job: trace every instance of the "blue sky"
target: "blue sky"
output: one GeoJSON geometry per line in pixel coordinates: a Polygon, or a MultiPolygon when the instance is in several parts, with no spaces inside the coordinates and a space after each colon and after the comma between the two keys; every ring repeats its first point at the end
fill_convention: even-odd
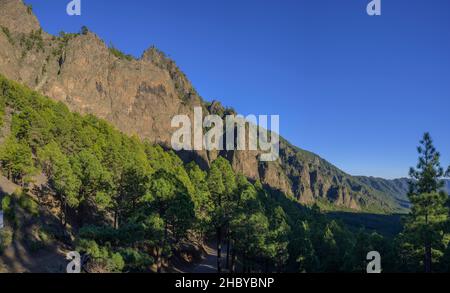
{"type": "Polygon", "coordinates": [[[416,164],[416,146],[423,132],[430,131],[442,156],[443,165],[450,165],[450,0],[382,0],[382,17],[368,17],[365,9],[369,0],[247,0],[127,0],[82,0],[82,16],[68,17],[64,9],[69,0],[26,0],[31,4],[45,31],[56,34],[60,31],[76,32],[85,24],[107,42],[132,55],[139,56],[151,45],[155,45],[173,58],[190,79],[200,94],[207,100],[218,99],[243,114],[279,114],[281,120],[280,131],[289,141],[302,148],[315,152],[345,171],[354,175],[367,175],[391,178],[407,176],[408,168],[416,164]]]}

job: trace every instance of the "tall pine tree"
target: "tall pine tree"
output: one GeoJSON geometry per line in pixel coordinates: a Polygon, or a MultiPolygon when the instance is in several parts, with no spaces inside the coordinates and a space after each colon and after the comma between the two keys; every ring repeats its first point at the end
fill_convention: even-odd
{"type": "Polygon", "coordinates": [[[429,133],[425,133],[417,149],[419,154],[419,160],[416,168],[410,168],[410,190],[408,196],[412,204],[412,208],[408,219],[405,226],[405,236],[423,257],[424,267],[425,272],[432,272],[433,252],[439,257],[443,245],[444,233],[444,225],[448,218],[448,209],[446,208],[447,196],[442,190],[443,182],[441,179],[444,175],[444,171],[440,164],[440,156],[433,144],[433,142],[429,133]]]}

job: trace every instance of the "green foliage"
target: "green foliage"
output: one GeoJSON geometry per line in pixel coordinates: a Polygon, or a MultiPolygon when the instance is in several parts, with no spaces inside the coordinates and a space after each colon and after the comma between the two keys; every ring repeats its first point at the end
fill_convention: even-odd
{"type": "Polygon", "coordinates": [[[400,241],[402,263],[408,263],[410,268],[418,268],[422,262],[425,272],[430,272],[434,269],[432,265],[438,263],[444,254],[449,241],[448,228],[448,217],[449,211],[447,205],[448,199],[448,195],[442,191],[443,183],[441,179],[444,174],[443,168],[440,165],[440,155],[433,146],[433,142],[429,133],[425,133],[418,148],[419,160],[416,168],[411,168],[410,175],[412,179],[410,183],[410,191],[408,196],[412,204],[411,212],[406,220],[404,230],[399,237],[400,241]],[[415,262],[415,266],[410,264],[415,262]]]}
{"type": "MultiPolygon", "coordinates": [[[[148,272],[154,264],[160,272],[164,264],[170,261],[182,240],[194,235],[201,241],[214,237],[227,260],[221,267],[230,271],[277,272],[287,271],[304,272],[345,271],[362,271],[365,258],[365,246],[391,252],[384,238],[366,233],[353,233],[339,221],[330,221],[317,207],[307,208],[281,192],[265,189],[259,181],[251,183],[241,174],[236,174],[228,161],[220,156],[208,170],[202,170],[193,162],[187,165],[173,152],[122,134],[106,122],[89,115],[83,116],[69,111],[65,105],[55,102],[0,76],[0,100],[13,114],[10,136],[0,148],[0,160],[2,171],[19,183],[24,182],[38,169],[46,175],[49,187],[60,205],[61,224],[77,228],[65,230],[72,232],[77,240],[77,248],[91,255],[90,267],[95,271],[120,272],[148,272]],[[229,249],[222,251],[224,242],[229,249]]],[[[4,211],[13,213],[18,205],[32,213],[37,209],[33,200],[20,194],[4,197],[2,204],[4,211]]],[[[40,235],[30,245],[38,248],[49,239],[44,235],[40,235]]],[[[64,34],[58,39],[66,43],[72,36],[64,34]]]]}
{"type": "Polygon", "coordinates": [[[17,190],[12,195],[8,195],[4,196],[1,202],[1,209],[4,213],[7,219],[11,221],[14,226],[18,226],[18,220],[16,216],[17,214],[17,208],[21,208],[28,213],[33,216],[39,216],[39,205],[27,194],[21,190],[17,190]]]}
{"type": "Polygon", "coordinates": [[[0,95],[0,126],[1,128],[4,124],[5,109],[6,105],[5,103],[5,99],[0,95]]]}
{"type": "Polygon", "coordinates": [[[73,208],[78,206],[79,202],[78,195],[77,193],[80,187],[81,182],[74,172],[67,156],[63,154],[58,144],[54,141],[38,150],[38,160],[44,173],[48,177],[49,183],[60,199],[61,202],[73,208]]]}
{"type": "Polygon", "coordinates": [[[23,59],[25,57],[27,53],[34,49],[38,52],[40,51],[44,52],[44,41],[42,35],[42,29],[38,29],[40,30],[32,31],[27,35],[23,35],[20,39],[20,45],[23,49],[22,56],[23,59]]]}
{"type": "Polygon", "coordinates": [[[128,272],[145,272],[149,271],[150,267],[154,262],[154,260],[152,257],[145,253],[140,252],[138,249],[128,248],[126,248],[122,250],[121,249],[120,253],[124,260],[125,264],[125,268],[124,270],[128,272]]]}
{"type": "Polygon", "coordinates": [[[81,34],[73,33],[67,33],[63,31],[61,31],[58,36],[59,37],[52,37],[57,41],[57,45],[52,51],[52,55],[55,57],[59,57],[58,61],[60,66],[64,63],[64,59],[65,59],[64,55],[65,49],[70,41],[75,38],[81,34]]]}
{"type": "Polygon", "coordinates": [[[153,179],[149,189],[149,194],[144,198],[145,202],[149,204],[150,209],[154,210],[159,214],[166,224],[166,229],[165,234],[168,233],[167,229],[169,224],[172,228],[172,231],[177,239],[185,236],[185,234],[192,224],[194,219],[194,205],[187,189],[183,184],[183,183],[164,170],[159,170],[153,177],[153,179]]]}
{"type": "Polygon", "coordinates": [[[13,239],[13,233],[10,228],[5,228],[1,230],[0,231],[0,256],[4,251],[5,249],[9,247],[12,243],[13,239]]]}
{"type": "Polygon", "coordinates": [[[25,210],[33,216],[38,216],[39,214],[39,207],[37,203],[28,195],[24,193],[19,197],[18,204],[21,208],[25,210]]]}
{"type": "Polygon", "coordinates": [[[8,195],[4,197],[3,198],[1,202],[1,209],[5,214],[7,216],[13,212],[12,205],[11,200],[12,202],[12,200],[11,196],[8,195]]]}
{"type": "Polygon", "coordinates": [[[33,12],[33,8],[31,4],[27,4],[26,6],[27,10],[27,12],[30,16],[33,12]]]}
{"type": "Polygon", "coordinates": [[[88,240],[80,239],[77,245],[77,251],[86,252],[92,259],[91,265],[96,267],[94,268],[101,271],[113,273],[122,272],[125,266],[125,263],[122,257],[119,253],[112,252],[108,247],[100,246],[93,240],[88,240]]]}
{"type": "Polygon", "coordinates": [[[2,31],[7,38],[9,43],[12,45],[15,45],[15,42],[8,28],[3,26],[1,26],[2,31]]]}
{"type": "Polygon", "coordinates": [[[82,26],[80,32],[81,35],[87,35],[89,32],[89,30],[87,26],[82,26]]]}
{"type": "Polygon", "coordinates": [[[195,215],[197,220],[196,224],[198,229],[201,234],[201,238],[206,233],[207,233],[212,221],[212,213],[214,208],[210,192],[208,186],[206,178],[207,178],[207,173],[201,170],[198,165],[192,162],[187,166],[189,177],[194,187],[194,191],[192,195],[192,200],[194,204],[195,210],[195,215]]]}
{"type": "Polygon", "coordinates": [[[8,137],[4,143],[4,144],[0,146],[0,167],[8,179],[12,180],[16,183],[23,185],[26,181],[26,177],[34,174],[35,170],[31,150],[29,146],[20,142],[16,137],[8,137]]]}
{"type": "Polygon", "coordinates": [[[116,57],[120,59],[130,61],[134,60],[134,57],[132,55],[126,54],[121,51],[112,45],[111,45],[109,49],[110,52],[116,57]]]}

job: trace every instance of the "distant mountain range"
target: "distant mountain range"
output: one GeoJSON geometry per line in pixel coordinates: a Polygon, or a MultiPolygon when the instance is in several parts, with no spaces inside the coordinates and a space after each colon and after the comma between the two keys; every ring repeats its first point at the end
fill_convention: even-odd
{"type": "MultiPolygon", "coordinates": [[[[32,11],[20,0],[0,0],[0,73],[9,79],[17,81],[55,100],[65,103],[71,110],[84,114],[91,114],[109,121],[125,134],[134,135],[169,148],[172,133],[171,118],[178,114],[191,114],[195,106],[203,107],[205,115],[211,113],[223,115],[234,111],[224,107],[218,102],[207,102],[200,97],[188,79],[172,60],[156,48],[150,47],[138,60],[106,45],[98,36],[87,30],[74,34],[51,35],[44,32],[32,11]]],[[[342,209],[346,210],[388,213],[402,211],[408,205],[405,197],[406,183],[405,179],[391,180],[350,176],[317,155],[294,146],[281,138],[280,160],[270,163],[261,163],[258,159],[260,153],[249,151],[215,152],[183,152],[178,154],[187,162],[193,160],[206,169],[219,155],[228,159],[235,170],[242,173],[250,179],[261,181],[266,187],[280,191],[304,204],[318,203],[326,209],[342,209]]]]}
{"type": "MultiPolygon", "coordinates": [[[[358,177],[361,181],[370,186],[374,189],[383,193],[387,194],[396,200],[399,205],[408,209],[409,205],[409,201],[407,196],[408,190],[409,184],[408,186],[409,179],[405,178],[396,179],[392,180],[385,179],[372,177],[366,177],[360,176],[362,177],[358,177]]],[[[450,179],[443,179],[445,185],[444,188],[447,193],[450,194],[450,179]]]]}

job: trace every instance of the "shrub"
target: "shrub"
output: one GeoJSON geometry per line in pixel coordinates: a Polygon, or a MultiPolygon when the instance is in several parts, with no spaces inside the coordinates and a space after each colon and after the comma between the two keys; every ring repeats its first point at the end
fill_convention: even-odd
{"type": "Polygon", "coordinates": [[[80,34],[85,35],[87,35],[89,31],[89,30],[86,26],[82,26],[81,29],[80,34]]]}
{"type": "Polygon", "coordinates": [[[45,247],[45,243],[37,239],[27,239],[26,244],[27,248],[33,253],[37,252],[45,247]]]}
{"type": "Polygon", "coordinates": [[[11,197],[8,195],[4,197],[1,202],[1,208],[4,212],[6,216],[7,215],[12,212],[11,197]]]}
{"type": "Polygon", "coordinates": [[[34,216],[38,216],[39,214],[39,207],[37,203],[28,195],[26,194],[22,194],[19,198],[19,206],[34,216]]]}
{"type": "Polygon", "coordinates": [[[31,15],[33,11],[33,8],[31,4],[27,5],[26,4],[27,12],[27,13],[31,15]]]}
{"type": "Polygon", "coordinates": [[[134,57],[128,54],[123,53],[123,52],[116,48],[112,45],[111,46],[109,49],[111,53],[115,56],[120,59],[123,59],[128,61],[132,61],[134,58],[134,57]]]}
{"type": "Polygon", "coordinates": [[[7,38],[10,43],[10,44],[14,45],[15,43],[12,37],[8,28],[7,27],[3,27],[3,26],[1,27],[3,32],[7,38]]]}
{"type": "Polygon", "coordinates": [[[149,255],[145,253],[141,253],[139,250],[131,248],[127,248],[120,251],[120,252],[125,262],[125,270],[128,272],[145,272],[149,271],[150,266],[154,263],[154,259],[149,255]]]}
{"type": "Polygon", "coordinates": [[[7,218],[14,227],[18,227],[19,226],[19,222],[17,216],[16,218],[14,198],[12,196],[6,195],[2,200],[1,204],[1,208],[4,212],[5,217],[7,218]]]}
{"type": "Polygon", "coordinates": [[[43,244],[48,245],[49,245],[52,240],[53,237],[52,236],[49,232],[44,229],[39,229],[38,234],[40,240],[43,244]]]}
{"type": "Polygon", "coordinates": [[[0,230],[0,254],[2,254],[4,250],[12,244],[13,238],[13,233],[10,229],[6,228],[2,229],[4,230],[0,230]]]}
{"type": "Polygon", "coordinates": [[[112,253],[107,263],[107,270],[110,272],[122,272],[123,268],[125,267],[125,263],[122,257],[119,253],[112,253]]]}
{"type": "Polygon", "coordinates": [[[28,35],[23,35],[20,40],[20,45],[22,46],[23,50],[22,54],[22,58],[24,58],[28,52],[34,49],[38,52],[40,51],[44,52],[44,41],[42,35],[42,29],[40,29],[35,31],[31,31],[28,35]]]}
{"type": "Polygon", "coordinates": [[[100,244],[108,242],[111,243],[116,243],[119,241],[119,237],[118,232],[114,228],[108,227],[89,226],[85,226],[80,229],[79,233],[79,237],[83,239],[93,240],[100,244]]]}
{"type": "Polygon", "coordinates": [[[79,239],[77,246],[77,251],[82,252],[86,252],[91,258],[91,264],[95,267],[100,267],[105,271],[114,273],[118,272],[122,272],[123,268],[125,267],[125,263],[120,253],[111,252],[109,248],[105,246],[100,246],[93,240],[79,239]]]}

